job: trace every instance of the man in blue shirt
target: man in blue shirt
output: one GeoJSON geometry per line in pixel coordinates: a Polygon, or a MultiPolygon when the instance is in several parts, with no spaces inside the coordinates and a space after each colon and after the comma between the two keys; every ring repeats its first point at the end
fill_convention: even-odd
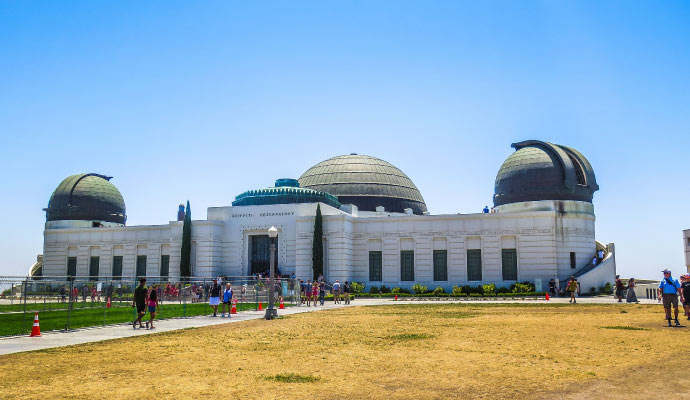
{"type": "Polygon", "coordinates": [[[489,210],[488,205],[483,209],[483,213],[489,213],[489,210]]]}
{"type": "Polygon", "coordinates": [[[678,307],[678,298],[680,293],[682,301],[682,292],[680,289],[681,286],[678,281],[672,278],[670,270],[666,269],[663,271],[664,277],[659,284],[658,294],[659,300],[663,300],[663,304],[665,309],[666,317],[669,327],[672,326],[671,321],[671,305],[674,309],[675,325],[680,326],[678,319],[679,310],[678,307]]]}

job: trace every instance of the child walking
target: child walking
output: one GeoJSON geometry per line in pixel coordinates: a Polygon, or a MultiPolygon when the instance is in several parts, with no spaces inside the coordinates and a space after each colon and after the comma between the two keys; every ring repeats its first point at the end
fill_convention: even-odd
{"type": "Polygon", "coordinates": [[[148,309],[150,316],[150,320],[146,322],[146,329],[154,329],[153,323],[156,313],[158,306],[158,297],[156,288],[154,287],[150,292],[148,302],[148,309]]]}

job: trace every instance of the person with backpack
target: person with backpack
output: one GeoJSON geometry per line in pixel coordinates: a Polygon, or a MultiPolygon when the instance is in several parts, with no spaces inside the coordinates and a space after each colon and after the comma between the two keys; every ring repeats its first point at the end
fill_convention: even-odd
{"type": "Polygon", "coordinates": [[[571,276],[566,288],[567,291],[570,292],[570,298],[569,302],[575,304],[576,302],[575,295],[578,290],[578,284],[576,278],[573,276],[571,276]]]}
{"type": "Polygon", "coordinates": [[[225,319],[225,308],[227,304],[228,312],[228,318],[232,317],[231,316],[231,312],[233,297],[233,291],[230,283],[227,283],[226,286],[225,290],[223,292],[223,301],[221,317],[225,319]]]}
{"type": "Polygon", "coordinates": [[[682,302],[686,301],[685,300],[681,286],[679,282],[673,278],[670,270],[666,269],[663,271],[663,278],[660,283],[658,290],[658,296],[659,300],[662,300],[664,306],[666,318],[669,327],[672,327],[671,318],[671,307],[674,307],[674,312],[675,326],[680,326],[678,319],[678,297],[680,296],[682,302]]]}
{"type": "Polygon", "coordinates": [[[146,322],[146,329],[154,329],[153,322],[156,315],[156,312],[159,306],[157,288],[153,287],[150,291],[148,299],[148,309],[150,317],[150,320],[146,322]]]}

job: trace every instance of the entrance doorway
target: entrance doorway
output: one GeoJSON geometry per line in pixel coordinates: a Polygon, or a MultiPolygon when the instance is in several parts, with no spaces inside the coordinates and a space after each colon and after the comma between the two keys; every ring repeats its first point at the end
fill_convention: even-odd
{"type": "MultiPolygon", "coordinates": [[[[253,275],[258,273],[267,275],[270,268],[270,239],[268,235],[251,235],[249,238],[249,254],[250,274],[253,275]]],[[[278,264],[278,241],[276,237],[275,271],[277,275],[279,273],[278,264]]]]}

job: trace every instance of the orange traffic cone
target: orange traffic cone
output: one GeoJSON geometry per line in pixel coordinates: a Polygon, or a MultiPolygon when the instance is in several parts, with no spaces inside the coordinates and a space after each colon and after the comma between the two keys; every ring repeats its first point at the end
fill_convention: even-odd
{"type": "Polygon", "coordinates": [[[107,299],[106,309],[107,308],[111,308],[111,300],[109,296],[107,299]]]}
{"type": "Polygon", "coordinates": [[[262,305],[262,304],[260,301],[258,305],[258,309],[259,311],[263,310],[262,305]]]}
{"type": "Polygon", "coordinates": [[[39,322],[38,312],[36,312],[30,337],[40,337],[41,335],[40,329],[39,322]]]}
{"type": "Polygon", "coordinates": [[[231,314],[237,314],[236,303],[238,302],[235,300],[234,299],[231,310],[231,314]]]}
{"type": "Polygon", "coordinates": [[[283,299],[284,298],[280,297],[280,302],[279,309],[283,309],[285,308],[284,306],[283,299]]]}
{"type": "Polygon", "coordinates": [[[548,301],[550,300],[550,297],[548,293],[546,293],[545,296],[545,300],[548,301]]]}

